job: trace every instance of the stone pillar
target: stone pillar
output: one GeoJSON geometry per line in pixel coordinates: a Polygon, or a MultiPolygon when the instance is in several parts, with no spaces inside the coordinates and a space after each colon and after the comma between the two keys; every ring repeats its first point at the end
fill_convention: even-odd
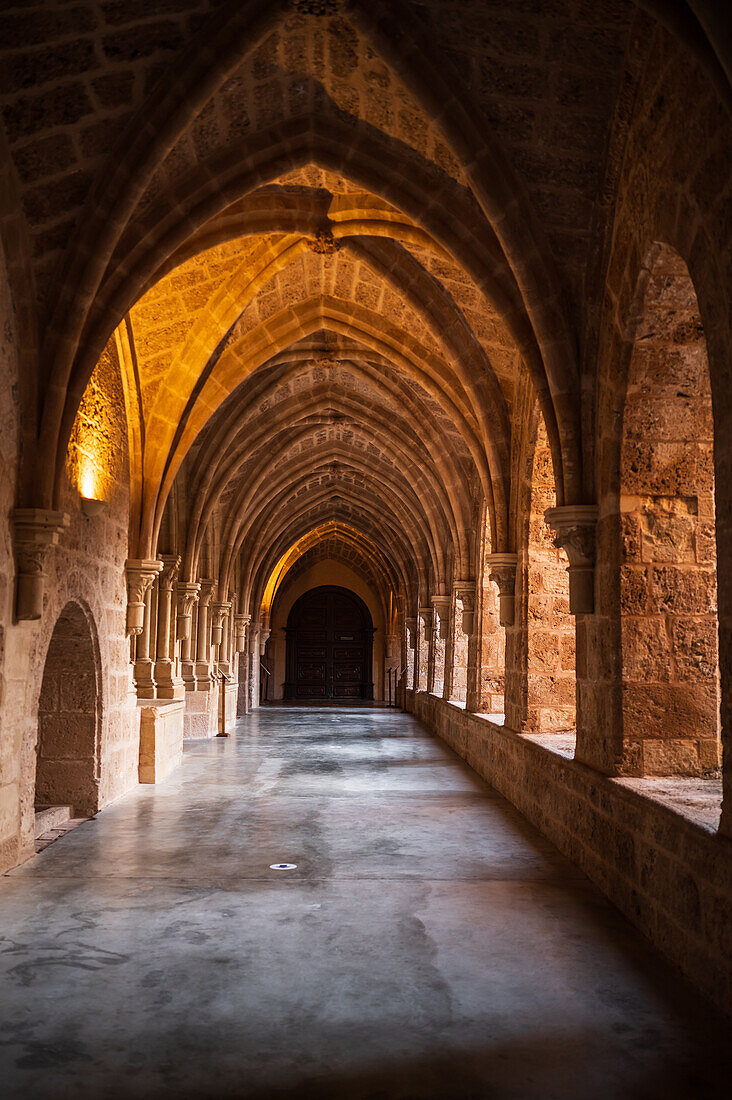
{"type": "Polygon", "coordinates": [[[192,650],[193,622],[192,618],[194,608],[198,600],[200,586],[199,582],[179,582],[177,588],[177,636],[181,643],[181,674],[186,692],[195,690],[195,663],[192,650]]]}
{"type": "Polygon", "coordinates": [[[406,681],[407,687],[413,690],[417,691],[418,671],[418,621],[416,616],[410,616],[405,619],[406,641],[406,659],[405,661],[407,673],[406,681]]]}
{"type": "Polygon", "coordinates": [[[210,691],[212,682],[210,665],[211,657],[211,649],[209,619],[209,606],[216,584],[211,580],[201,580],[200,585],[198,608],[197,641],[195,674],[197,690],[210,691]]]}
{"type": "Polygon", "coordinates": [[[151,629],[151,604],[153,593],[152,580],[143,597],[143,621],[140,631],[136,636],[136,643],[134,669],[134,683],[138,699],[155,699],[155,682],[153,676],[153,667],[154,663],[151,657],[150,635],[151,629]]]}
{"type": "Polygon", "coordinates": [[[475,605],[475,582],[471,580],[462,580],[454,582],[453,591],[455,603],[452,650],[450,697],[466,703],[466,709],[477,710],[479,677],[477,673],[478,657],[475,605]],[[469,695],[472,706],[468,709],[468,699],[469,695]]]}
{"type": "Polygon", "coordinates": [[[163,568],[163,563],[156,559],[128,559],[125,566],[127,586],[127,608],[126,631],[128,635],[138,635],[142,632],[146,615],[149,615],[149,604],[147,612],[145,597],[156,577],[163,568]]]}
{"type": "Polygon", "coordinates": [[[182,680],[176,673],[174,652],[172,646],[173,631],[172,629],[173,591],[182,559],[177,555],[162,555],[163,567],[158,580],[158,606],[156,660],[154,668],[154,677],[156,684],[156,696],[161,699],[178,699],[183,697],[185,689],[182,680]]]}
{"type": "Polygon", "coordinates": [[[433,627],[433,610],[431,606],[423,606],[418,609],[418,616],[420,623],[418,665],[418,679],[417,690],[424,691],[431,690],[431,678],[432,658],[434,650],[432,635],[433,627]]]}
{"type": "Polygon", "coordinates": [[[430,690],[439,695],[443,695],[444,691],[447,667],[446,662],[449,634],[451,595],[436,595],[431,597],[431,602],[434,610],[433,621],[432,663],[431,675],[432,685],[430,690]]]}
{"type": "Polygon", "coordinates": [[[235,616],[235,645],[239,654],[238,671],[238,684],[237,717],[249,712],[249,629],[251,621],[251,614],[241,614],[235,616]]]}
{"type": "MultiPolygon", "coordinates": [[[[231,605],[229,601],[211,601],[211,643],[217,650],[216,658],[218,666],[225,665],[227,658],[227,649],[225,625],[231,605]]],[[[221,669],[228,675],[228,668],[221,669]]]]}
{"type": "Polygon", "coordinates": [[[43,612],[43,596],[45,576],[44,569],[45,560],[49,549],[58,544],[59,537],[69,524],[69,516],[62,512],[29,508],[19,508],[12,511],[11,519],[16,568],[15,616],[17,620],[39,620],[43,612]]]}
{"type": "Polygon", "coordinates": [[[260,650],[260,628],[258,622],[252,633],[250,633],[249,658],[249,704],[251,710],[259,705],[259,672],[260,650]]]}

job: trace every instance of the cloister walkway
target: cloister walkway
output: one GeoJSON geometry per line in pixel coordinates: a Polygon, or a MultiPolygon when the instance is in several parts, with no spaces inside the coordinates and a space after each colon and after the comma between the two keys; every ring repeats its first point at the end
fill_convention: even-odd
{"type": "Polygon", "coordinates": [[[263,708],[240,721],[233,738],[190,744],[182,767],[160,787],[141,787],[0,880],[1,1075],[3,1096],[193,1097],[462,1098],[661,1098],[724,1095],[729,1083],[729,1030],[598,893],[503,801],[410,717],[385,709],[263,708]],[[294,871],[269,870],[279,861],[298,865],[294,871]]]}

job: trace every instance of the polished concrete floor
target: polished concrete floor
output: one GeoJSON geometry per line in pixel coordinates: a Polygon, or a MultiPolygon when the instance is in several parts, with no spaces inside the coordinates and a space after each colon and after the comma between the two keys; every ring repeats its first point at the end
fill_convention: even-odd
{"type": "Polygon", "coordinates": [[[408,717],[389,710],[269,708],[242,719],[234,737],[189,746],[183,766],[159,787],[141,787],[0,880],[0,1094],[5,1098],[251,1097],[380,1098],[692,1099],[731,1094],[729,1029],[564,859],[440,743],[408,717]],[[296,871],[271,871],[276,862],[296,863],[296,871]]]}

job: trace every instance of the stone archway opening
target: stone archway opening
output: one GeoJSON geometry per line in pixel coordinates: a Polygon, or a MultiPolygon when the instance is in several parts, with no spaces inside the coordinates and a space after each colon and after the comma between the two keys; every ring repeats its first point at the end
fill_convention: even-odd
{"type": "Polygon", "coordinates": [[[694,287],[683,259],[668,245],[656,245],[635,322],[624,409],[620,470],[620,598],[624,771],[637,775],[715,775],[720,762],[717,595],[712,402],[706,343],[694,287]]]}
{"type": "Polygon", "coordinates": [[[527,617],[526,628],[527,686],[525,732],[555,733],[573,730],[576,723],[576,633],[574,619],[569,610],[569,587],[568,562],[565,552],[555,546],[552,532],[545,519],[545,511],[556,506],[556,488],[551,454],[544,418],[538,413],[531,480],[527,570],[527,617]]]}
{"type": "Polygon", "coordinates": [[[64,607],[54,629],[46,657],[39,700],[35,798],[36,814],[56,805],[72,807],[72,817],[86,817],[95,813],[99,804],[99,754],[98,750],[101,709],[99,662],[93,629],[82,607],[72,601],[64,607]]]}

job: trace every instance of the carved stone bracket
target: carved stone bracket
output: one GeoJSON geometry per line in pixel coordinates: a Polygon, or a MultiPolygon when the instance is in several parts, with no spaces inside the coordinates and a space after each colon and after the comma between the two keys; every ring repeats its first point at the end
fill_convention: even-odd
{"type": "Polygon", "coordinates": [[[251,614],[239,614],[235,616],[235,643],[237,652],[243,652],[246,648],[247,629],[251,621],[251,614]]]}
{"type": "Polygon", "coordinates": [[[565,551],[569,562],[570,602],[570,614],[590,614],[594,613],[594,579],[596,532],[598,509],[596,505],[568,505],[549,509],[545,513],[546,521],[555,533],[554,544],[565,551]]]}
{"type": "Polygon", "coordinates": [[[417,616],[405,618],[405,623],[408,635],[408,648],[414,651],[417,647],[418,625],[417,616]]]}
{"type": "Polygon", "coordinates": [[[451,600],[451,596],[447,595],[431,596],[431,602],[437,617],[437,621],[436,625],[438,638],[442,640],[447,639],[449,631],[449,619],[451,600]]]}
{"type": "Polygon", "coordinates": [[[45,559],[49,549],[58,544],[59,536],[69,524],[69,516],[62,512],[29,508],[13,510],[11,517],[17,572],[15,615],[17,620],[37,620],[41,618],[43,610],[44,569],[45,559]]]}
{"type": "Polygon", "coordinates": [[[331,256],[341,249],[341,243],[334,236],[331,224],[327,221],[318,229],[314,238],[310,238],[307,243],[310,250],[318,255],[331,256]]]}
{"type": "Polygon", "coordinates": [[[145,597],[156,577],[164,569],[164,563],[156,559],[128,559],[125,565],[127,586],[127,602],[126,631],[128,635],[140,635],[143,629],[145,614],[145,597]]]}
{"type": "Polygon", "coordinates": [[[191,635],[193,609],[198,599],[201,586],[199,582],[178,582],[177,589],[177,624],[176,628],[177,638],[182,641],[187,640],[191,635]]]}
{"type": "Polygon", "coordinates": [[[470,638],[475,630],[475,609],[476,605],[475,592],[475,582],[471,580],[464,581],[456,581],[454,585],[454,592],[457,600],[458,598],[462,605],[462,632],[470,638]]]}
{"type": "Polygon", "coordinates": [[[211,604],[211,643],[214,645],[220,645],[223,638],[223,623],[226,616],[230,609],[231,605],[229,601],[216,601],[211,604]]]}
{"type": "Polygon", "coordinates": [[[486,556],[486,561],[490,569],[489,579],[498,586],[499,594],[499,623],[505,627],[512,626],[515,621],[515,593],[517,558],[517,553],[494,553],[486,556]]]}

